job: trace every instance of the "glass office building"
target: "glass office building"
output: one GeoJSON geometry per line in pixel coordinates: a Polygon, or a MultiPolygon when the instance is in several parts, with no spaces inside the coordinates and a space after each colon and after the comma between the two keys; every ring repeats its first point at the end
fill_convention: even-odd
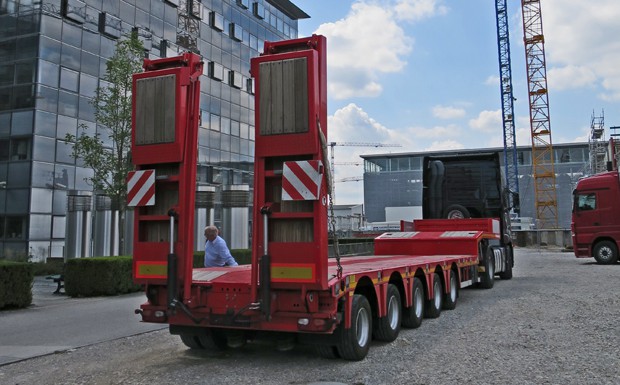
{"type": "MultiPolygon", "coordinates": [[[[486,152],[499,152],[503,164],[503,148],[489,148],[487,149],[461,150],[399,154],[363,155],[364,163],[364,202],[366,221],[371,222],[383,222],[391,218],[386,218],[386,209],[393,208],[422,207],[422,166],[424,156],[452,155],[486,152]]],[[[558,208],[558,224],[560,228],[570,228],[572,204],[572,192],[578,179],[586,175],[589,169],[589,143],[570,143],[568,144],[554,144],[554,169],[556,176],[556,192],[558,208]]],[[[532,175],[531,147],[524,147],[517,148],[517,155],[521,217],[536,217],[534,182],[532,175]]]]}
{"type": "MultiPolygon", "coordinates": [[[[64,141],[66,134],[76,135],[101,133],[101,139],[108,140],[108,134],[95,120],[91,102],[98,86],[105,86],[101,78],[106,72],[106,62],[114,53],[116,41],[135,31],[144,43],[146,56],[150,58],[171,57],[185,51],[199,52],[205,62],[205,72],[201,79],[198,183],[216,195],[211,222],[218,224],[222,217],[221,192],[229,186],[246,186],[252,188],[254,136],[253,84],[249,74],[250,59],[260,54],[264,42],[298,37],[298,20],[309,17],[289,0],[0,0],[0,258],[16,259],[31,256],[33,260],[65,256],[66,238],[73,235],[73,228],[68,229],[69,212],[86,201],[90,206],[82,210],[95,210],[97,197],[88,193],[92,188],[84,181],[93,173],[71,157],[72,144],[64,141]],[[88,197],[84,201],[70,199],[77,196],[88,197]]],[[[87,216],[81,226],[91,226],[92,218],[87,216]]],[[[95,238],[92,228],[82,236],[95,238]]]]}

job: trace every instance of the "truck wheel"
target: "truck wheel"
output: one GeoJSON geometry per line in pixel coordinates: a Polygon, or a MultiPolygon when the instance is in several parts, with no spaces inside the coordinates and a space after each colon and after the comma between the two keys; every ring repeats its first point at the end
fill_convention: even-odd
{"type": "Polygon", "coordinates": [[[337,346],[337,350],[342,359],[359,361],[366,357],[370,345],[372,329],[372,314],[370,305],[368,301],[363,295],[355,294],[352,301],[351,316],[351,328],[347,329],[343,327],[340,334],[340,340],[337,346]]]}
{"type": "Polygon", "coordinates": [[[422,322],[424,313],[424,292],[423,285],[421,281],[418,277],[414,277],[412,292],[412,306],[408,308],[403,308],[402,321],[402,326],[409,328],[416,328],[420,326],[422,322]]]}
{"type": "Polygon", "coordinates": [[[455,204],[454,205],[450,205],[446,210],[445,218],[450,219],[459,219],[470,218],[471,216],[470,211],[469,213],[468,209],[461,205],[455,204]]]}
{"type": "Polygon", "coordinates": [[[426,318],[438,318],[441,313],[443,299],[443,295],[442,284],[438,273],[433,273],[433,298],[426,300],[425,313],[426,318]]]}
{"type": "Polygon", "coordinates": [[[481,278],[480,287],[486,289],[491,289],[494,285],[494,277],[495,273],[494,264],[494,258],[493,249],[490,247],[488,247],[487,250],[484,263],[485,271],[481,278]]]}
{"type": "Polygon", "coordinates": [[[458,294],[458,287],[457,276],[454,270],[450,270],[449,273],[450,291],[444,294],[443,301],[443,309],[448,310],[453,310],[456,306],[458,294]]]}
{"type": "Polygon", "coordinates": [[[598,264],[612,264],[618,262],[618,251],[616,246],[613,242],[605,240],[597,243],[593,251],[593,255],[598,264]]]}
{"type": "Polygon", "coordinates": [[[388,284],[386,300],[387,308],[387,313],[385,317],[377,318],[373,321],[374,330],[373,331],[373,337],[378,340],[388,342],[394,341],[398,336],[401,324],[401,311],[402,307],[400,293],[394,284],[388,284]]]}
{"type": "Polygon", "coordinates": [[[506,264],[504,268],[504,271],[499,274],[499,277],[504,280],[507,280],[512,279],[513,275],[512,268],[513,270],[514,258],[514,253],[512,245],[508,245],[506,248],[506,264]]]}
{"type": "Polygon", "coordinates": [[[203,348],[199,341],[197,336],[193,334],[184,333],[180,335],[181,340],[188,348],[193,349],[203,349],[203,348]]]}

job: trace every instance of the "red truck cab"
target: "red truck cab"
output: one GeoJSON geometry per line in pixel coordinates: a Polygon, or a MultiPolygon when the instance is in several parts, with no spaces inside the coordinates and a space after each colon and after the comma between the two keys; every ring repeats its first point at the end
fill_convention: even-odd
{"type": "Polygon", "coordinates": [[[576,258],[585,258],[594,257],[599,264],[611,264],[618,261],[618,242],[620,238],[620,182],[617,170],[598,174],[579,180],[573,193],[573,205],[571,229],[574,251],[576,258]]]}

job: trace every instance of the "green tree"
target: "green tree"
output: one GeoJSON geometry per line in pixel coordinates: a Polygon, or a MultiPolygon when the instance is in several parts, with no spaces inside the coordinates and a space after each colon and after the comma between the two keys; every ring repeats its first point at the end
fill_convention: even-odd
{"type": "Polygon", "coordinates": [[[137,32],[117,42],[114,55],[108,60],[106,71],[91,103],[95,111],[96,123],[106,131],[102,134],[108,136],[109,140],[102,140],[100,131],[92,137],[84,133],[77,137],[68,133],[65,139],[69,142],[74,142],[72,156],[86,167],[90,168],[94,171],[91,177],[86,178],[86,182],[93,186],[93,191],[102,193],[111,199],[113,209],[117,209],[120,215],[119,232],[121,238],[120,251],[124,252],[124,244],[123,240],[127,193],[126,176],[133,168],[129,158],[129,152],[131,145],[132,103],[132,75],[141,71],[145,51],[142,43],[138,38],[137,32]]]}

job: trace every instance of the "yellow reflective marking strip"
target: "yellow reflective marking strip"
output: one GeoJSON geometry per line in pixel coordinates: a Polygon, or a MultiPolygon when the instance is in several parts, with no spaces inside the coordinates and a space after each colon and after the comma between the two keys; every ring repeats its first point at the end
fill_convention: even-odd
{"type": "Polygon", "coordinates": [[[158,261],[141,261],[136,263],[136,278],[167,278],[167,263],[158,261]]]}
{"type": "Polygon", "coordinates": [[[276,282],[287,282],[291,281],[300,282],[315,282],[315,265],[311,264],[289,264],[285,265],[279,264],[272,264],[271,269],[271,281],[276,282]]]}

